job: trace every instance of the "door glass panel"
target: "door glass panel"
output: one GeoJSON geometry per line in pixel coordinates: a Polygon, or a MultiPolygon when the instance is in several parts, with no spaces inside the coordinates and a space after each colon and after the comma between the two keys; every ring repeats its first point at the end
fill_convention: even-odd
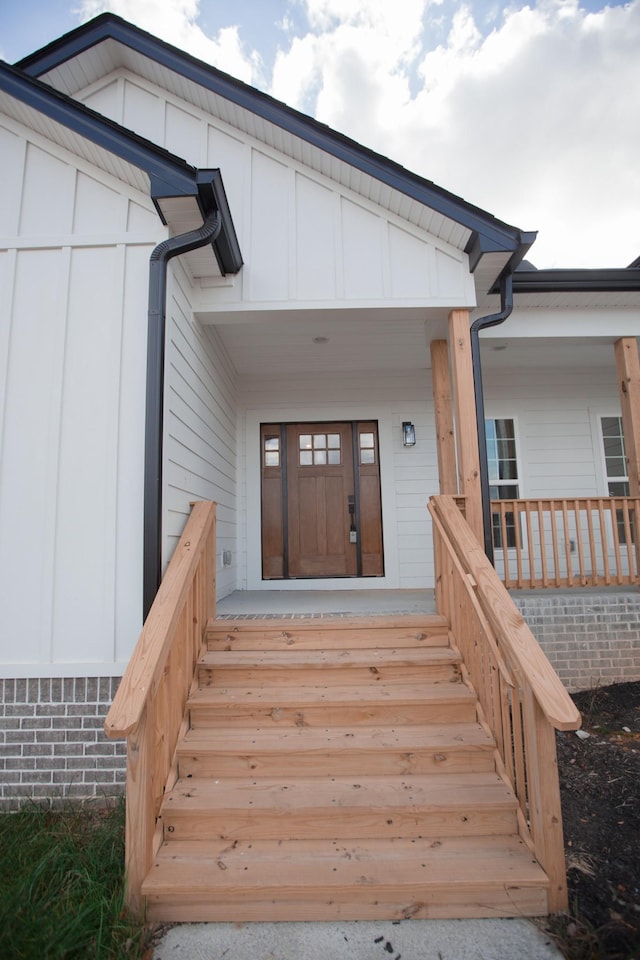
{"type": "Polygon", "coordinates": [[[330,434],[318,433],[311,435],[299,435],[299,466],[320,465],[339,465],[341,461],[341,434],[330,434]]]}
{"type": "Polygon", "coordinates": [[[364,432],[359,434],[360,460],[360,464],[375,464],[375,439],[373,433],[364,432]]]}
{"type": "Polygon", "coordinates": [[[269,436],[264,438],[264,466],[279,467],[280,465],[280,438],[277,436],[269,436]]]}

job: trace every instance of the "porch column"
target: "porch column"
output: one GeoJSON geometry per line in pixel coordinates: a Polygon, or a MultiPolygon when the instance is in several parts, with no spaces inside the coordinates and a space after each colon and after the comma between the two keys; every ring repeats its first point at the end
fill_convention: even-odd
{"type": "Polygon", "coordinates": [[[458,494],[465,496],[465,509],[466,519],[481,545],[484,540],[478,440],[476,418],[469,315],[468,310],[452,310],[449,315],[449,343],[451,362],[453,394],[453,405],[455,416],[458,481],[458,494]]]}
{"type": "Polygon", "coordinates": [[[615,353],[626,456],[630,495],[634,497],[640,497],[640,362],[636,337],[624,337],[615,342],[615,353]]]}
{"type": "Polygon", "coordinates": [[[439,488],[441,494],[456,495],[458,491],[456,471],[456,461],[451,381],[450,377],[448,344],[446,340],[433,340],[430,344],[432,373],[432,383],[435,413],[439,488]]]}

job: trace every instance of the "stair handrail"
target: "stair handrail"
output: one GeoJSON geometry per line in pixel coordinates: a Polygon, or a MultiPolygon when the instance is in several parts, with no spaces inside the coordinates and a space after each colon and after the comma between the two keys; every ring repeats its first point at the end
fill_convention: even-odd
{"type": "Polygon", "coordinates": [[[479,715],[494,735],[498,753],[498,768],[513,788],[519,802],[519,824],[521,836],[530,846],[550,878],[549,908],[552,913],[566,908],[567,895],[555,732],[579,729],[581,722],[580,714],[497,574],[451,496],[439,495],[431,498],[428,507],[433,523],[437,608],[448,620],[455,641],[460,647],[466,673],[479,698],[479,715]]]}
{"type": "Polygon", "coordinates": [[[142,882],[150,867],[161,837],[156,829],[162,798],[171,774],[175,750],[197,661],[201,653],[208,620],[215,616],[216,502],[200,501],[195,503],[167,569],[106,718],[104,727],[108,738],[127,738],[126,829],[126,876],[128,905],[136,913],[143,914],[142,882]]]}

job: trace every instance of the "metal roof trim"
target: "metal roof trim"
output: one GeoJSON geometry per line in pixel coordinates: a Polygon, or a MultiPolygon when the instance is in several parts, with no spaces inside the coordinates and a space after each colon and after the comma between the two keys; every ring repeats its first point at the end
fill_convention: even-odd
{"type": "Polygon", "coordinates": [[[514,294],[536,293],[583,292],[611,292],[640,291],[640,269],[628,268],[576,269],[556,269],[516,271],[513,277],[514,294]]]}

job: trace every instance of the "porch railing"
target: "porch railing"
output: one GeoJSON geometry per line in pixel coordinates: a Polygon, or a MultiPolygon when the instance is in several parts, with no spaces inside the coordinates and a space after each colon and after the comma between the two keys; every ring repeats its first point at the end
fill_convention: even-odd
{"type": "Polygon", "coordinates": [[[175,782],[174,756],[197,660],[201,653],[208,619],[215,615],[215,527],[216,503],[200,502],[194,504],[183,533],[169,565],[106,719],[105,730],[109,738],[127,738],[126,829],[126,867],[127,903],[133,911],[142,915],[144,908],[141,886],[162,840],[158,817],[165,788],[175,782]]]}
{"type": "Polygon", "coordinates": [[[491,501],[495,567],[507,588],[603,586],[636,584],[640,577],[638,519],[640,515],[640,499],[629,497],[558,499],[518,499],[491,501]]]}
{"type": "Polygon", "coordinates": [[[580,726],[580,715],[473,534],[451,496],[437,496],[430,499],[429,510],[433,520],[437,608],[448,620],[461,653],[468,677],[479,698],[481,720],[487,724],[496,742],[498,767],[517,795],[520,833],[550,878],[549,912],[567,909],[567,894],[560,798],[554,730],[573,730],[580,726]]]}

